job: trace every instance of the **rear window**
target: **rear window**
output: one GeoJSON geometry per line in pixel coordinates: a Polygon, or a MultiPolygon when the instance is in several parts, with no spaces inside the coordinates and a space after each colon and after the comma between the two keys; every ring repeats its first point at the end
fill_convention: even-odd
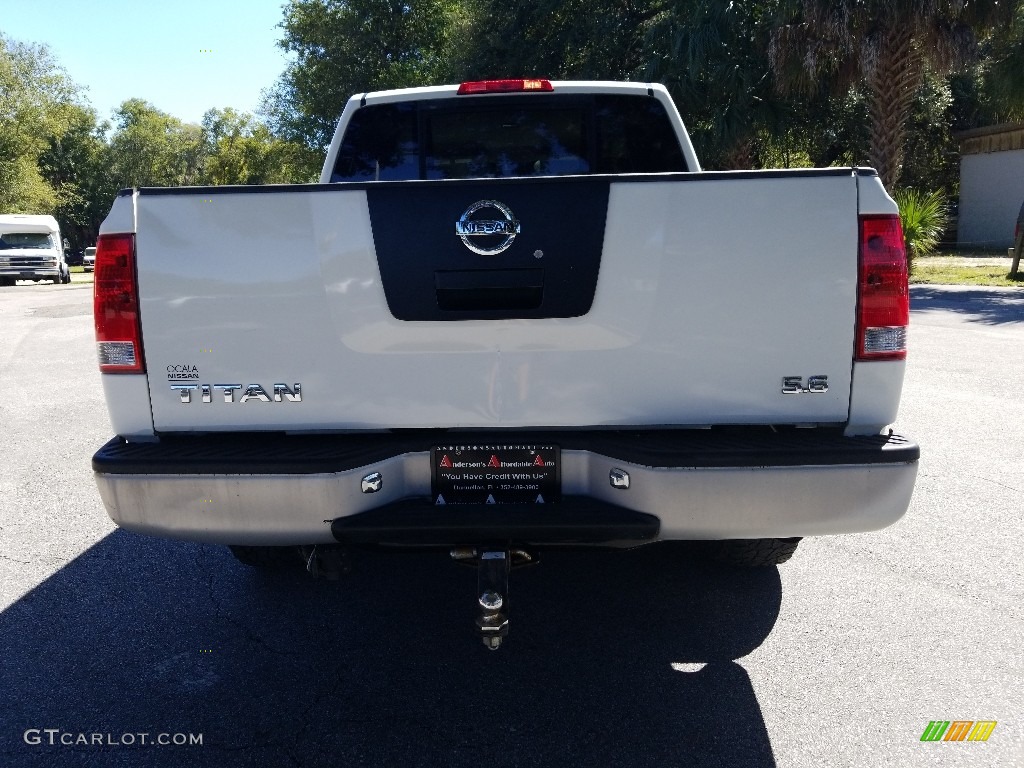
{"type": "Polygon", "coordinates": [[[334,182],[484,178],[594,174],[677,172],[688,170],[666,109],[653,97],[625,95],[559,96],[535,94],[523,97],[472,97],[366,106],[356,112],[350,120],[330,180],[334,182]]]}

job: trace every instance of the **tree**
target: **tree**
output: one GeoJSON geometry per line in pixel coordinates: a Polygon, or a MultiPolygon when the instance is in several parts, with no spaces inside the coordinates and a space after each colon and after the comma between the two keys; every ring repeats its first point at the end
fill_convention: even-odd
{"type": "Polygon", "coordinates": [[[940,74],[978,54],[977,34],[1010,21],[1013,9],[1009,3],[990,0],[967,3],[958,0],[866,0],[838,2],[831,0],[787,0],[781,9],[782,21],[771,40],[770,53],[777,84],[786,92],[815,89],[823,77],[828,79],[833,95],[845,94],[852,85],[863,83],[871,127],[869,159],[886,185],[892,188],[899,179],[903,163],[904,144],[915,97],[928,67],[940,74]]]}
{"type": "Polygon", "coordinates": [[[19,43],[0,34],[0,213],[52,213],[59,202],[58,192],[41,174],[38,162],[52,140],[67,133],[75,108],[73,83],[53,59],[46,47],[19,43]]]}
{"type": "Polygon", "coordinates": [[[531,76],[555,79],[629,79],[646,66],[643,25],[657,12],[657,3],[647,0],[470,0],[464,4],[460,23],[451,32],[456,39],[454,73],[456,80],[531,76]]]}
{"type": "Polygon", "coordinates": [[[452,57],[450,32],[454,27],[461,4],[453,0],[291,0],[284,8],[282,49],[297,56],[266,96],[261,109],[275,134],[321,152],[329,145],[339,115],[349,97],[358,92],[431,84],[445,80],[452,57]]]}
{"type": "Polygon", "coordinates": [[[53,213],[61,223],[62,231],[75,250],[95,243],[99,225],[109,210],[118,188],[109,175],[109,149],[105,140],[106,123],[98,125],[94,111],[91,107],[75,106],[70,113],[68,128],[63,135],[50,138],[48,147],[37,160],[40,173],[57,194],[57,202],[53,213]]]}
{"type": "Polygon", "coordinates": [[[787,104],[772,90],[766,49],[770,30],[772,3],[746,4],[717,0],[542,0],[536,2],[497,0],[476,0],[468,5],[467,43],[459,46],[463,59],[459,66],[460,78],[535,76],[569,79],[649,80],[661,82],[668,86],[685,119],[703,164],[709,167],[751,167],[760,163],[760,155],[787,155],[785,142],[769,148],[774,129],[786,138],[787,104]]]}
{"type": "Polygon", "coordinates": [[[692,0],[688,3],[662,2],[655,4],[656,13],[645,23],[644,49],[647,59],[644,75],[668,85],[690,128],[696,147],[705,166],[735,169],[755,167],[760,164],[758,156],[773,136],[785,136],[790,109],[772,88],[767,50],[771,27],[771,3],[738,3],[719,0],[692,0]]]}
{"type": "Polygon", "coordinates": [[[984,87],[990,104],[998,117],[997,121],[1024,120],[1024,2],[1017,1],[1010,24],[996,26],[986,44],[987,63],[983,68],[984,87]]]}
{"type": "Polygon", "coordinates": [[[204,183],[216,185],[227,184],[257,184],[307,182],[315,180],[322,159],[298,143],[285,141],[272,135],[269,128],[251,115],[228,108],[223,110],[211,109],[204,115],[202,124],[207,144],[207,160],[204,175],[204,183]]]}
{"type": "Polygon", "coordinates": [[[528,76],[575,79],[645,80],[665,83],[679,107],[703,165],[710,168],[746,168],[780,164],[805,165],[812,161],[807,144],[818,141],[831,109],[825,93],[813,99],[784,99],[772,86],[767,49],[778,0],[753,4],[714,0],[475,0],[467,3],[466,24],[454,33],[465,37],[458,46],[457,79],[528,76]]]}
{"type": "Polygon", "coordinates": [[[110,141],[110,176],[117,187],[196,185],[202,182],[202,176],[208,149],[201,126],[186,124],[140,99],[128,99],[115,112],[115,129],[110,141]]]}
{"type": "Polygon", "coordinates": [[[955,117],[953,91],[948,78],[943,78],[927,70],[921,85],[918,89],[907,124],[907,137],[904,143],[904,167],[900,177],[900,186],[913,188],[922,192],[944,191],[948,196],[955,194],[959,186],[959,146],[952,133],[960,128],[954,125],[955,117]]]}

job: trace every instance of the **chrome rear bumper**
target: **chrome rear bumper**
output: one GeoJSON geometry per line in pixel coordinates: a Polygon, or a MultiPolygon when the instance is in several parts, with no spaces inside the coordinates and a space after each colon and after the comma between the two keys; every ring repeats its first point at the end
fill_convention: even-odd
{"type": "MultiPolygon", "coordinates": [[[[159,443],[128,443],[115,438],[96,454],[93,464],[99,489],[110,518],[122,527],[151,535],[210,543],[268,545],[327,543],[358,529],[363,543],[460,544],[493,539],[497,530],[523,544],[622,542],[622,537],[580,536],[578,531],[597,525],[616,509],[623,524],[657,518],[656,531],[641,523],[627,540],[637,543],[658,539],[782,538],[879,530],[899,519],[909,506],[917,471],[919,447],[899,435],[851,438],[821,430],[796,430],[780,434],[765,430],[661,430],[657,431],[525,432],[497,436],[466,433],[466,441],[560,444],[563,505],[550,504],[552,516],[578,532],[544,539],[544,526],[515,529],[512,519],[525,511],[496,504],[492,523],[474,505],[446,510],[440,526],[431,501],[430,445],[459,441],[452,432],[320,436],[234,435],[165,438],[159,443]],[[362,480],[375,472],[381,475],[379,491],[365,493],[362,480]],[[425,534],[418,543],[414,534],[419,509],[425,534]],[[394,541],[387,530],[404,530],[402,542],[394,541]],[[629,476],[628,488],[622,487],[621,472],[629,476]],[[356,516],[374,523],[362,526],[356,516]]],[[[528,518],[537,523],[541,509],[531,509],[528,518]]]]}

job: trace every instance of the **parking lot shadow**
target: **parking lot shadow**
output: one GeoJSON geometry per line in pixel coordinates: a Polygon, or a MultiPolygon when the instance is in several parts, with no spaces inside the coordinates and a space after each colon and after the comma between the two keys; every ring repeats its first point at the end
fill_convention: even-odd
{"type": "Polygon", "coordinates": [[[911,287],[911,309],[915,312],[925,312],[933,310],[944,310],[972,316],[974,322],[993,325],[1013,323],[1024,323],[1024,290],[1013,288],[966,288],[958,286],[934,286],[916,285],[911,287]]]}
{"type": "Polygon", "coordinates": [[[225,548],[160,541],[117,530],[0,613],[0,764],[9,765],[500,766],[773,766],[772,748],[750,679],[738,660],[759,646],[775,626],[782,598],[777,568],[735,570],[692,559],[688,551],[652,546],[629,552],[545,552],[541,564],[512,574],[510,640],[497,652],[488,652],[473,633],[476,574],[436,554],[362,554],[355,572],[338,582],[312,581],[302,570],[264,574],[236,563],[225,548]],[[154,745],[154,739],[200,735],[203,744],[154,745]]]}

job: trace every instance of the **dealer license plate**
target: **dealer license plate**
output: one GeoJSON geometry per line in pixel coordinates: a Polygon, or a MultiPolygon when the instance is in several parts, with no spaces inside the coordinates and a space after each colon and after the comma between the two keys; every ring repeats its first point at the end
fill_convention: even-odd
{"type": "Polygon", "coordinates": [[[436,504],[467,503],[517,503],[522,504],[549,503],[558,501],[560,494],[560,452],[557,446],[545,445],[489,444],[461,444],[435,447],[431,451],[432,473],[432,494],[436,504]]]}

